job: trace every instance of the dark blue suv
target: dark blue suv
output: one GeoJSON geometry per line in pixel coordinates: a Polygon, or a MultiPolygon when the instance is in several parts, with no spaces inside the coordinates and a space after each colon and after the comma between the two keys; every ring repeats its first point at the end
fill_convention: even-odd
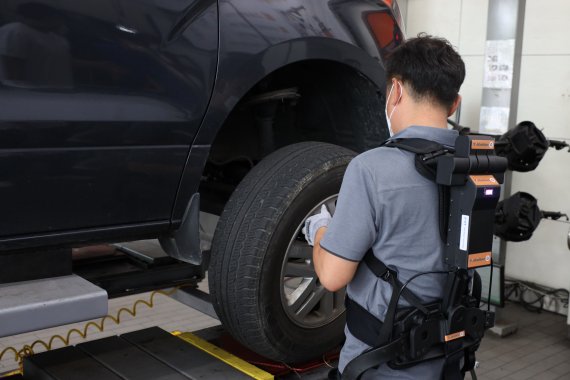
{"type": "Polygon", "coordinates": [[[400,12],[394,0],[1,0],[0,15],[0,252],[18,252],[25,255],[40,248],[157,238],[168,255],[196,265],[204,260],[200,245],[199,217],[202,212],[220,216],[210,250],[209,284],[214,306],[225,327],[241,342],[265,356],[282,361],[295,361],[315,356],[339,343],[343,336],[344,292],[329,293],[320,285],[311,263],[311,250],[299,230],[305,218],[325,203],[332,212],[345,167],[355,154],[379,145],[388,135],[384,115],[385,80],[382,59],[403,40],[400,12]]]}

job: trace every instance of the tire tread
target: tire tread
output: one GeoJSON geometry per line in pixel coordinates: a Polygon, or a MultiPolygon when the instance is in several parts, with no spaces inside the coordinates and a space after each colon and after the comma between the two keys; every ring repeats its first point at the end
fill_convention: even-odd
{"type": "Polygon", "coordinates": [[[316,175],[322,175],[333,168],[344,166],[355,156],[350,150],[327,143],[306,142],[288,146],[273,153],[260,162],[243,180],[229,199],[221,216],[214,237],[209,272],[210,292],[215,310],[228,331],[243,344],[272,359],[287,361],[295,358],[295,354],[282,347],[275,340],[270,331],[260,300],[260,288],[259,284],[264,258],[274,230],[287,207],[302,189],[304,184],[309,183],[316,175]]]}

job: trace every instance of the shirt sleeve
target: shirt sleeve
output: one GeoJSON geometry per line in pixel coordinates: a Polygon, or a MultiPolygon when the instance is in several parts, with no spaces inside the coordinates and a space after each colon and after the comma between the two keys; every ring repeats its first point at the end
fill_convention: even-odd
{"type": "Polygon", "coordinates": [[[351,261],[361,261],[365,254],[377,239],[378,229],[375,222],[376,210],[375,206],[378,202],[372,174],[368,168],[356,157],[349,165],[344,176],[333,217],[323,238],[320,243],[322,248],[335,255],[351,261]]]}

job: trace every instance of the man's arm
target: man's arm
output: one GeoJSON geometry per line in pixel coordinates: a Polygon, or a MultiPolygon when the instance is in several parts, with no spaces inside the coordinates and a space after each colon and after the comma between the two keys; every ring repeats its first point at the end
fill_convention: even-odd
{"type": "Polygon", "coordinates": [[[344,177],[336,204],[334,217],[333,219],[324,205],[321,209],[321,213],[309,217],[306,222],[304,232],[308,243],[313,246],[313,265],[321,283],[327,289],[331,291],[337,291],[349,283],[353,278],[360,262],[377,237],[377,229],[375,221],[375,201],[376,187],[372,175],[368,169],[364,167],[362,160],[356,158],[349,164],[344,177]]]}
{"type": "Polygon", "coordinates": [[[347,260],[332,254],[320,246],[320,242],[324,235],[328,227],[322,227],[316,232],[313,250],[313,264],[316,272],[319,278],[320,283],[328,290],[334,292],[346,286],[352,279],[357,269],[359,262],[347,260]]]}

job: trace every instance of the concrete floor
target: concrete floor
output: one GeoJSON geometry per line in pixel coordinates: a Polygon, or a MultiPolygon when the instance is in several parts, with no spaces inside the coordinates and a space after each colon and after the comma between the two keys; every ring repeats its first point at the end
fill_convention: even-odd
{"type": "MultiPolygon", "coordinates": [[[[522,380],[527,379],[570,379],[570,341],[567,337],[566,317],[546,312],[538,314],[529,312],[515,304],[509,304],[504,311],[509,320],[518,322],[519,328],[517,333],[503,339],[490,334],[484,339],[478,354],[480,365],[477,374],[479,380],[512,379],[522,380]]],[[[110,324],[104,332],[90,331],[87,339],[91,340],[153,326],[159,326],[168,331],[196,331],[219,324],[217,320],[185,306],[166,296],[156,295],[154,308],[150,309],[144,306],[137,310],[137,317],[126,316],[120,326],[110,324]]],[[[48,340],[52,335],[65,333],[73,327],[82,327],[84,322],[0,339],[0,351],[9,346],[21,347],[38,339],[48,340]]],[[[110,300],[110,313],[115,312],[122,307],[129,307],[138,299],[149,299],[149,293],[110,300]]],[[[0,374],[18,368],[12,356],[8,355],[0,361],[0,374]]],[[[76,336],[70,341],[74,344],[83,340],[76,336]]],[[[61,343],[57,342],[54,347],[62,347],[61,343]]],[[[201,284],[202,289],[208,284],[201,284]]]]}
{"type": "Polygon", "coordinates": [[[488,333],[484,339],[478,352],[477,359],[480,363],[477,374],[479,380],[485,380],[506,379],[510,380],[537,379],[543,380],[558,379],[570,379],[570,339],[568,339],[568,329],[565,316],[547,312],[533,313],[526,310],[517,304],[508,304],[505,310],[505,317],[510,321],[517,321],[519,330],[514,334],[504,338],[488,333]]]}

